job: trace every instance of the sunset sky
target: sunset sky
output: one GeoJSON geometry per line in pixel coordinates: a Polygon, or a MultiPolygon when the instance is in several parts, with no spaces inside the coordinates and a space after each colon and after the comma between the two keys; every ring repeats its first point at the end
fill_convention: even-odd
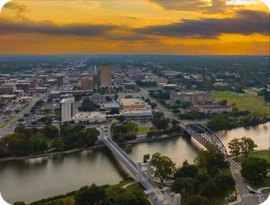
{"type": "Polygon", "coordinates": [[[21,0],[7,3],[2,10],[0,16],[0,54],[168,54],[191,55],[269,55],[269,10],[266,5],[256,0],[241,1],[237,0],[228,1],[222,0],[128,0],[119,1],[113,0],[89,1],[74,1],[70,0],[54,1],[38,1],[21,0]]]}

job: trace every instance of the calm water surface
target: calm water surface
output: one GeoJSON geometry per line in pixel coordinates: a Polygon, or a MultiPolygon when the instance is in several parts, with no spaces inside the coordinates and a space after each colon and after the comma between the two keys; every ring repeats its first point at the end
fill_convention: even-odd
{"type": "MultiPolygon", "coordinates": [[[[6,201],[10,203],[17,201],[22,201],[29,202],[75,190],[85,185],[91,185],[93,182],[99,185],[104,184],[113,184],[117,183],[129,174],[122,165],[118,162],[107,148],[92,151],[92,150],[56,156],[46,159],[37,159],[0,164],[0,190],[1,194],[6,201]]],[[[192,163],[198,152],[202,147],[193,139],[189,139],[185,137],[174,137],[176,138],[165,139],[158,141],[140,143],[133,145],[132,150],[128,154],[136,161],[142,161],[144,154],[151,154],[158,152],[169,156],[179,167],[185,159],[192,163]]],[[[269,145],[269,130],[270,122],[256,127],[244,128],[240,128],[228,131],[221,131],[217,133],[227,148],[227,143],[234,137],[241,137],[245,136],[253,138],[259,149],[268,149],[269,145]]]]}

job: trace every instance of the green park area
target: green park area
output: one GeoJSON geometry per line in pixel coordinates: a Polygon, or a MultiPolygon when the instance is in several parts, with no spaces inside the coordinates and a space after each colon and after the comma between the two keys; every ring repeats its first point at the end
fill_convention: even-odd
{"type": "MultiPolygon", "coordinates": [[[[105,190],[106,195],[108,195],[110,196],[114,194],[118,194],[116,192],[120,190],[120,189],[124,189],[125,190],[125,194],[133,194],[139,191],[139,192],[143,191],[134,183],[134,180],[130,179],[126,179],[128,180],[121,181],[117,184],[111,185],[104,185],[96,188],[100,188],[105,190]]],[[[56,196],[45,199],[39,200],[41,201],[32,202],[31,205],[43,204],[46,205],[48,204],[53,205],[62,205],[66,204],[73,205],[75,204],[75,199],[76,193],[80,190],[78,190],[65,194],[56,196]]]]}
{"type": "Polygon", "coordinates": [[[213,92],[212,95],[212,97],[214,100],[221,101],[224,99],[226,99],[228,101],[228,105],[235,103],[237,108],[238,107],[241,110],[247,110],[251,112],[258,112],[262,114],[269,113],[269,106],[266,105],[264,100],[261,98],[259,98],[256,96],[244,93],[245,94],[241,94],[230,92],[213,92]]]}
{"type": "Polygon", "coordinates": [[[151,127],[138,127],[138,129],[137,133],[140,134],[147,134],[149,132],[150,128],[151,127]]]}
{"type": "MultiPolygon", "coordinates": [[[[259,158],[264,159],[269,163],[270,163],[270,150],[261,150],[257,151],[254,151],[248,154],[248,157],[255,157],[259,158]]],[[[241,163],[242,163],[245,158],[245,156],[243,155],[241,156],[239,156],[237,161],[241,163]]]]}
{"type": "MultiPolygon", "coordinates": [[[[248,154],[248,158],[253,157],[259,158],[261,159],[265,159],[269,164],[270,162],[270,150],[261,150],[259,151],[254,151],[248,154]]],[[[255,183],[253,183],[250,181],[249,180],[249,185],[254,189],[256,190],[263,187],[269,187],[270,185],[270,183],[269,178],[265,177],[262,178],[264,179],[255,183]]],[[[237,161],[242,164],[245,160],[246,159],[244,155],[242,155],[238,157],[237,161]]],[[[270,172],[270,167],[268,167],[267,170],[267,172],[270,172]]],[[[269,190],[265,190],[265,192],[269,192],[269,190]]]]}

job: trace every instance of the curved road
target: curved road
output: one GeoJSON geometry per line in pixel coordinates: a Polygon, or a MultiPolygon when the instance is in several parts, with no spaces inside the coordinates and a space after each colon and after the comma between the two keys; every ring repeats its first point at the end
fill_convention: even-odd
{"type": "MultiPolygon", "coordinates": [[[[241,175],[240,170],[241,170],[241,166],[233,160],[227,156],[225,156],[225,158],[230,164],[231,171],[234,178],[236,182],[236,189],[240,197],[240,198],[239,202],[233,204],[244,205],[256,205],[260,203],[258,198],[256,194],[251,194],[247,187],[248,186],[245,180],[241,175]]],[[[155,99],[151,97],[150,98],[149,92],[142,88],[141,89],[141,93],[145,98],[149,98],[152,102],[156,103],[157,105],[156,109],[164,113],[165,116],[172,119],[179,120],[173,113],[164,107],[155,99]]],[[[182,119],[180,123],[186,124],[182,119]]]]}

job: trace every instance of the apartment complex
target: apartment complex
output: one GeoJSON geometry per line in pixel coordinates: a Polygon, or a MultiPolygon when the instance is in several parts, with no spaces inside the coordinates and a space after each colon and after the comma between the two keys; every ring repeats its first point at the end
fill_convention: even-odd
{"type": "Polygon", "coordinates": [[[101,67],[101,86],[111,86],[112,84],[112,68],[111,64],[102,64],[101,67]]]}
{"type": "Polygon", "coordinates": [[[211,94],[208,92],[203,92],[197,91],[195,92],[171,92],[170,95],[170,101],[172,102],[176,102],[174,101],[180,100],[182,102],[192,102],[190,103],[195,104],[209,102],[211,101],[211,94]]]}

